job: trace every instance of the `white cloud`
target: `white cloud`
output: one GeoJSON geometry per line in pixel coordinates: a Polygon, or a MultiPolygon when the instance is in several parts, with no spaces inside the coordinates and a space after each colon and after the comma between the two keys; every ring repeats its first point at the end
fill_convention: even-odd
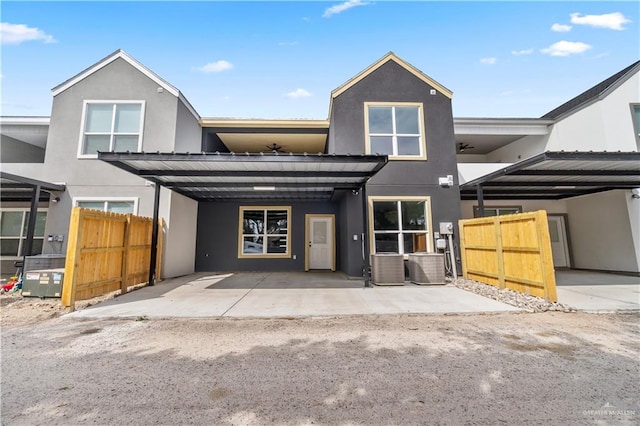
{"type": "Polygon", "coordinates": [[[588,50],[592,48],[592,46],[588,44],[580,42],[572,42],[563,40],[553,44],[547,48],[541,49],[541,52],[553,56],[568,56],[574,54],[578,54],[583,53],[588,50]]]}
{"type": "Polygon", "coordinates": [[[497,58],[493,57],[484,57],[486,58],[481,58],[480,61],[483,64],[493,65],[494,64],[497,62],[497,58]]]}
{"type": "Polygon", "coordinates": [[[529,55],[533,53],[534,49],[532,48],[528,49],[521,50],[515,51],[510,52],[514,55],[529,55]]]}
{"type": "Polygon", "coordinates": [[[37,28],[28,26],[23,24],[15,24],[4,22],[0,23],[0,39],[2,44],[19,44],[28,41],[40,40],[46,43],[55,43],[56,41],[52,36],[37,28]]]}
{"type": "Polygon", "coordinates": [[[200,67],[193,67],[192,70],[201,72],[206,73],[215,73],[224,71],[232,69],[233,65],[229,62],[225,60],[217,60],[219,61],[212,62],[200,67]]]}
{"type": "Polygon", "coordinates": [[[313,96],[312,95],[312,94],[306,90],[301,88],[299,88],[295,90],[295,91],[284,94],[283,96],[291,99],[296,99],[313,96]]]}
{"type": "Polygon", "coordinates": [[[349,0],[345,2],[337,5],[327,8],[322,16],[325,18],[329,18],[333,15],[341,13],[345,11],[354,7],[360,6],[364,6],[370,4],[369,2],[364,2],[360,0],[349,0]]]}
{"type": "Polygon", "coordinates": [[[551,30],[555,32],[567,32],[571,31],[572,27],[571,25],[559,24],[560,23],[555,23],[551,26],[551,30]]]}
{"type": "Polygon", "coordinates": [[[619,12],[612,13],[599,15],[586,15],[582,16],[580,13],[571,13],[571,23],[578,25],[586,25],[598,28],[603,28],[615,30],[624,30],[623,25],[632,21],[619,12]]]}

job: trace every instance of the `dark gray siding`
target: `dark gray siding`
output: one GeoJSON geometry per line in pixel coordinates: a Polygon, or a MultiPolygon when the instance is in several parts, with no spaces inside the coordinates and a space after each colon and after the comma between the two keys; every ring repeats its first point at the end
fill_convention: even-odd
{"type": "MultiPolygon", "coordinates": [[[[305,214],[336,214],[336,240],[339,240],[340,230],[340,221],[337,203],[327,202],[270,203],[260,202],[200,202],[198,208],[198,222],[196,248],[196,271],[303,271],[305,263],[305,214]],[[238,229],[239,207],[253,205],[267,206],[272,205],[291,206],[291,254],[296,255],[296,259],[271,259],[267,258],[255,259],[238,258],[238,229]]],[[[336,244],[336,267],[340,270],[340,244],[336,244]]]]}
{"type": "MultiPolygon", "coordinates": [[[[423,104],[424,124],[428,160],[398,161],[391,160],[367,185],[367,196],[431,196],[432,231],[438,231],[440,222],[451,222],[455,225],[461,216],[451,99],[438,92],[434,95],[429,94],[432,87],[393,61],[389,61],[338,96],[333,101],[328,146],[328,152],[342,154],[360,154],[365,153],[364,102],[419,102],[423,104]],[[449,188],[443,188],[438,185],[438,177],[454,175],[455,186],[449,188]]],[[[361,253],[354,250],[343,251],[342,263],[348,263],[350,272],[355,272],[355,265],[361,264],[361,253]]],[[[350,211],[355,208],[354,201],[345,198],[340,208],[350,211]]],[[[354,232],[363,227],[353,218],[349,217],[354,232]]]]}

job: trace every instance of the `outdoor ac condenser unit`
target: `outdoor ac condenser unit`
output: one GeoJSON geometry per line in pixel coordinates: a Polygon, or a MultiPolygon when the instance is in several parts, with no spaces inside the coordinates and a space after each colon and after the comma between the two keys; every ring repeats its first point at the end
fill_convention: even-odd
{"type": "Polygon", "coordinates": [[[445,284],[445,277],[444,254],[434,253],[415,253],[409,255],[409,269],[410,279],[413,283],[421,285],[441,284],[445,284]]]}
{"type": "Polygon", "coordinates": [[[371,280],[374,285],[404,285],[405,278],[404,265],[404,259],[402,254],[388,254],[382,253],[380,254],[373,254],[371,257],[371,280]]]}

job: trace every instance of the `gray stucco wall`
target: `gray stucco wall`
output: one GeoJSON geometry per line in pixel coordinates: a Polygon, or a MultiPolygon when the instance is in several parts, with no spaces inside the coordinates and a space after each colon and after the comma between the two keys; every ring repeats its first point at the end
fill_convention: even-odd
{"type": "Polygon", "coordinates": [[[39,147],[26,143],[5,135],[0,135],[0,161],[3,163],[40,163],[44,162],[45,150],[39,147]]]}
{"type": "Polygon", "coordinates": [[[175,140],[175,147],[171,149],[178,152],[189,152],[196,153],[202,151],[202,129],[198,121],[181,100],[178,100],[177,105],[176,127],[175,140]]]}
{"type": "MultiPolygon", "coordinates": [[[[331,118],[331,126],[328,143],[328,152],[342,154],[360,154],[365,153],[364,102],[420,102],[423,106],[427,155],[427,160],[415,160],[405,161],[391,160],[367,185],[367,196],[431,196],[432,231],[438,231],[439,222],[450,222],[457,223],[461,215],[451,100],[439,92],[434,95],[429,94],[432,87],[409,72],[393,61],[389,61],[334,99],[331,118]],[[455,185],[449,188],[439,187],[438,178],[453,174],[455,185]]],[[[344,260],[350,265],[357,265],[361,256],[360,251],[350,250],[344,260]]],[[[352,208],[353,201],[346,199],[342,205],[342,209],[352,208]]],[[[358,228],[357,223],[352,223],[354,230],[358,228]]],[[[459,244],[455,235],[455,245],[459,244]]]]}
{"type": "MultiPolygon", "coordinates": [[[[167,91],[158,92],[158,84],[122,59],[117,59],[54,97],[53,102],[44,164],[35,171],[29,164],[8,164],[9,172],[57,183],[66,183],[66,192],[54,194],[60,198],[60,203],[50,205],[45,233],[64,235],[64,243],[55,246],[45,242],[44,253],[66,252],[70,214],[74,198],[128,198],[138,200],[138,215],[153,216],[154,187],[145,185],[145,180],[96,159],[79,159],[78,152],[82,127],[82,115],[85,100],[139,100],[145,102],[145,107],[142,150],[149,152],[169,152],[180,149],[200,151],[201,131],[196,119],[176,97],[167,91]],[[180,147],[175,146],[176,140],[180,141],[180,147]]],[[[193,256],[180,257],[184,266],[171,261],[169,271],[187,271],[193,269],[193,256]]],[[[160,217],[169,218],[171,203],[161,205],[160,217]]],[[[195,205],[191,205],[191,217],[195,219],[195,205]]]]}
{"type": "MultiPolygon", "coordinates": [[[[250,202],[239,203],[231,202],[200,202],[198,209],[198,224],[196,248],[196,271],[303,271],[305,263],[305,214],[336,214],[336,235],[340,235],[341,220],[338,216],[338,207],[337,203],[323,202],[278,203],[250,202]],[[292,207],[290,243],[291,254],[296,255],[296,259],[291,258],[285,259],[238,259],[238,231],[239,209],[240,205],[249,206],[287,205],[292,207]]],[[[340,243],[336,245],[336,268],[341,271],[340,243]]]]}

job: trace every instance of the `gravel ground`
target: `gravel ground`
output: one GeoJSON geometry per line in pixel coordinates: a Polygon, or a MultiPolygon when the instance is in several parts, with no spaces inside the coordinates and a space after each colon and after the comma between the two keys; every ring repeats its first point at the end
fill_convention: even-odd
{"type": "Polygon", "coordinates": [[[500,289],[496,287],[463,278],[459,278],[449,284],[471,292],[517,307],[529,312],[539,312],[556,311],[568,313],[577,311],[576,309],[568,305],[555,302],[550,302],[544,299],[506,289],[500,289]]]}
{"type": "Polygon", "coordinates": [[[60,317],[26,325],[2,328],[2,365],[1,424],[6,425],[58,424],[135,425],[215,424],[220,425],[286,425],[543,424],[581,425],[636,424],[640,421],[639,316],[549,312],[493,315],[433,315],[251,320],[229,319],[189,320],[76,320],[60,317]]]}

